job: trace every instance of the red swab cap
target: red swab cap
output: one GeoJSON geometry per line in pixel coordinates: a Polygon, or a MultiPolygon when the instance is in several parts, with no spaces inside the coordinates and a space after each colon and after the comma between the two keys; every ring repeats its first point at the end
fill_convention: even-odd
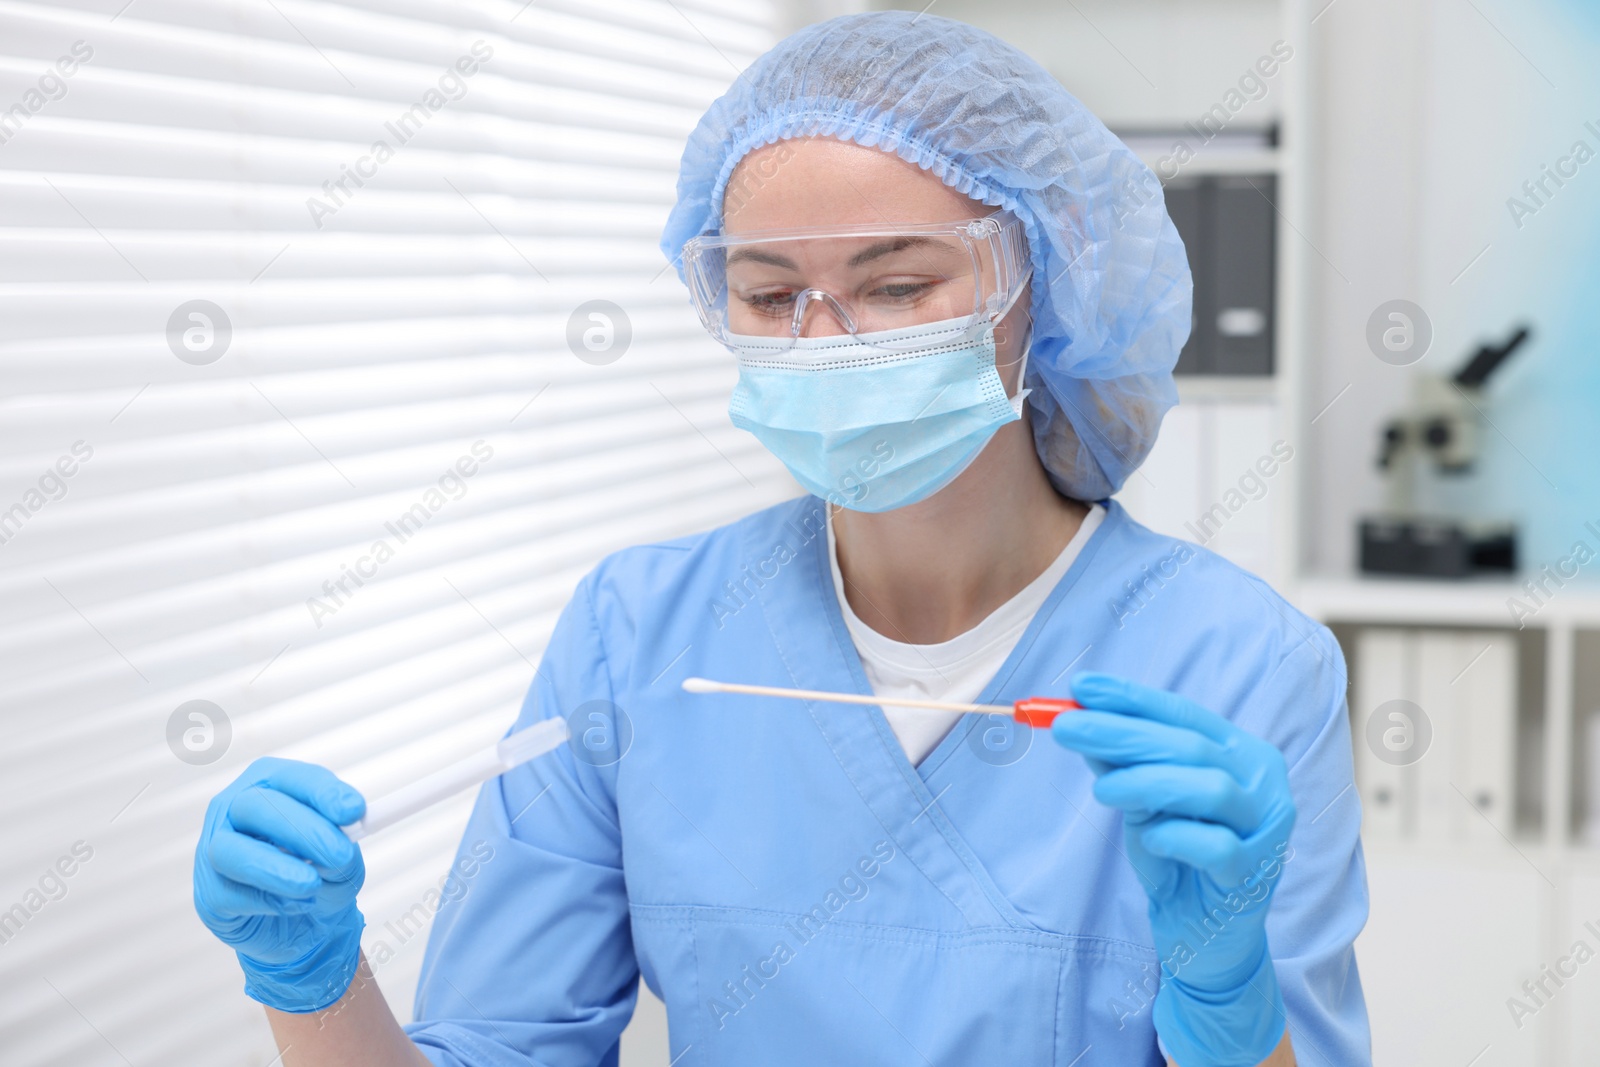
{"type": "Polygon", "coordinates": [[[1014,702],[1014,720],[1034,728],[1049,728],[1059,714],[1070,711],[1082,710],[1082,706],[1074,700],[1063,698],[1029,697],[1014,702]]]}

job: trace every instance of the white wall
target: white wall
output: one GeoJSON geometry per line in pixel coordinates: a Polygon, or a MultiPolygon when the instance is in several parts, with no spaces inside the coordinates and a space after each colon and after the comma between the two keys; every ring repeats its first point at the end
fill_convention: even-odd
{"type": "MultiPolygon", "coordinates": [[[[1216,103],[1282,33],[1279,0],[1207,0],[1198,4],[1165,0],[1076,0],[1072,4],[1053,0],[944,0],[926,8],[931,13],[975,24],[1013,43],[1037,60],[1109,126],[1171,124],[1175,116],[1196,117],[1216,103]]],[[[1275,118],[1280,103],[1271,94],[1237,117],[1240,122],[1275,118]]],[[[924,9],[923,2],[874,3],[877,8],[924,9]]]]}

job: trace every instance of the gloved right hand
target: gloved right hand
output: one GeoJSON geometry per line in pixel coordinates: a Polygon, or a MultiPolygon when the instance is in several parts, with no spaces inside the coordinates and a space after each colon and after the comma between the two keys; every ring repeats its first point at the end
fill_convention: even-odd
{"type": "Polygon", "coordinates": [[[365,875],[360,849],[339,829],[365,813],[363,796],[323,767],[288,759],[259,758],[210,802],[195,856],[194,903],[202,922],[235,951],[246,976],[245,993],[257,1001],[286,1012],[304,1013],[320,1010],[336,1002],[347,989],[359,965],[359,939],[365,923],[355,901],[365,875]]]}
{"type": "Polygon", "coordinates": [[[1072,694],[1087,710],[1057,717],[1051,731],[1058,742],[1083,754],[1097,777],[1094,794],[1100,802],[1123,811],[1124,853],[1146,888],[1152,935],[1163,968],[1151,1018],[1167,1055],[1184,1067],[1226,1067],[1263,1062],[1281,1043],[1288,1021],[1265,927],[1273,891],[1294,851],[1288,843],[1297,814],[1284,758],[1275,746],[1179,695],[1087,671],[1072,679],[1072,694]]]}

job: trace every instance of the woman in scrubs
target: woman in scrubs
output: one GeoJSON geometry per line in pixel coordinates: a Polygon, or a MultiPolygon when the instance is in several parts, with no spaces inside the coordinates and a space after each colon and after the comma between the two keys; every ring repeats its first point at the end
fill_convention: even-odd
{"type": "Polygon", "coordinates": [[[783,461],[808,494],[715,530],[609,555],[583,579],[558,621],[515,728],[561,715],[575,741],[482,787],[432,928],[411,1023],[399,1025],[371,977],[388,945],[361,952],[361,852],[337,829],[362,813],[362,798],[322,767],[261,759],[211,803],[196,858],[195,901],[203,920],[238,953],[249,995],[265,1004],[286,1064],[613,1065],[642,979],[666,1002],[673,1064],[1355,1065],[1371,1062],[1365,1011],[1351,946],[1368,912],[1341,653],[1330,635],[1255,578],[1200,547],[1146,530],[1109,497],[1145,456],[1175,395],[1170,373],[1189,326],[1191,286],[1182,248],[1151,173],[1033,61],[986,33],[932,16],[883,11],[807,27],[758,60],[709,111],[689,141],[663,248],[679,268],[703,322],[740,368],[730,414],[783,461]],[[691,676],[761,685],[991,704],[1068,692],[1084,706],[1040,731],[990,716],[683,692],[691,676]]]}

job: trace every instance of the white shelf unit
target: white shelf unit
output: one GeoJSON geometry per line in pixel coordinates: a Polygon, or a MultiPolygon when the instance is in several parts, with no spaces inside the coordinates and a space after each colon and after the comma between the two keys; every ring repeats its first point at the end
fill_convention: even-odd
{"type": "MultiPolygon", "coordinates": [[[[1313,455],[1318,448],[1376,449],[1376,439],[1336,439],[1328,431],[1344,412],[1319,423],[1333,403],[1372,402],[1370,378],[1311,374],[1310,360],[1355,358],[1332,347],[1327,329],[1313,336],[1311,316],[1331,317],[1350,289],[1318,251],[1340,252],[1324,233],[1343,224],[1328,204],[1358,207],[1349,196],[1329,198],[1321,183],[1344,180],[1325,161],[1352,146],[1327,129],[1286,120],[1284,152],[1290,161],[1290,202],[1320,207],[1303,215],[1290,208],[1291,240],[1303,250],[1285,261],[1294,277],[1279,279],[1295,337],[1280,346],[1279,392],[1284,430],[1307,442],[1306,461],[1292,468],[1279,505],[1279,527],[1290,561],[1279,587],[1294,604],[1346,637],[1358,627],[1503,630],[1522,641],[1520,701],[1534,704],[1519,710],[1539,718],[1537,783],[1520,781],[1513,792],[1538,794],[1537,823],[1501,839],[1446,844],[1414,839],[1364,841],[1373,911],[1356,949],[1373,1030],[1375,1062],[1440,1067],[1571,1067],[1592,1062],[1600,1037],[1600,1020],[1591,1009],[1600,990],[1600,966],[1535,1002],[1522,983],[1537,983],[1580,939],[1598,945],[1583,923],[1600,919],[1600,850],[1579,842],[1573,817],[1579,714],[1600,707],[1600,686],[1579,658],[1600,653],[1600,589],[1561,588],[1519,629],[1507,599],[1527,598],[1518,579],[1461,581],[1393,579],[1322,570],[1309,540],[1357,517],[1346,511],[1354,492],[1331,493],[1313,455]],[[1513,1018],[1512,997],[1536,1011],[1513,1018]],[[1338,390],[1358,382],[1354,400],[1338,390]]],[[[1304,91],[1330,93],[1358,74],[1349,27],[1334,32],[1330,17],[1317,23],[1323,33],[1294,38],[1325,42],[1296,57],[1304,91]]],[[[1290,1],[1302,34],[1325,0],[1290,1]]],[[[1352,731],[1359,755],[1368,708],[1352,706],[1352,731]]],[[[1299,97],[1300,114],[1310,117],[1309,100],[1299,97]]]]}
{"type": "MultiPolygon", "coordinates": [[[[1371,577],[1354,572],[1354,531],[1358,514],[1376,509],[1378,432],[1413,382],[1369,353],[1362,330],[1372,310],[1390,298],[1417,300],[1434,316],[1433,371],[1453,363],[1478,331],[1500,330],[1515,301],[1492,298],[1494,270],[1475,276],[1461,270],[1491,235],[1491,227],[1467,225],[1460,205],[1484,195],[1497,204],[1498,174],[1463,183],[1480,156],[1477,141],[1458,132],[1528,107],[1506,89],[1528,72],[1520,55],[1495,36],[1493,51],[1472,48],[1485,11],[1439,4],[1353,5],[1291,4],[1311,45],[1302,51],[1315,106],[1309,141],[1292,148],[1312,214],[1294,219],[1314,271],[1300,283],[1302,337],[1285,358],[1285,424],[1307,439],[1307,458],[1281,504],[1292,564],[1281,590],[1298,606],[1344,635],[1359,627],[1505,631],[1521,642],[1519,714],[1539,719],[1538,770],[1519,766],[1523,791],[1538,796],[1538,822],[1505,841],[1441,844],[1416,841],[1366,841],[1373,909],[1370,928],[1357,945],[1379,1064],[1570,1067],[1594,1062],[1600,1042],[1600,964],[1532,999],[1524,987],[1571,953],[1576,940],[1599,947],[1600,909],[1600,850],[1580,838],[1576,790],[1600,771],[1596,758],[1579,759],[1587,716],[1600,707],[1600,588],[1569,583],[1521,621],[1507,607],[1526,577],[1452,582],[1371,577]],[[1482,101],[1504,103],[1499,114],[1487,116],[1482,101]],[[1537,1010],[1512,1016],[1516,999],[1537,1010]]],[[[1359,756],[1369,708],[1351,707],[1359,756]]],[[[1530,260],[1510,256],[1494,265],[1499,271],[1530,260]]],[[[1538,16],[1522,25],[1524,52],[1538,16]]]]}
{"type": "MultiPolygon", "coordinates": [[[[1569,1067],[1592,1061],[1592,1050],[1600,1039],[1600,1022],[1590,1010],[1600,978],[1593,975],[1587,993],[1555,986],[1542,970],[1569,956],[1577,939],[1594,947],[1597,939],[1584,923],[1600,919],[1600,849],[1581,841],[1574,814],[1583,773],[1575,755],[1584,751],[1583,715],[1599,709],[1600,590],[1561,589],[1519,627],[1506,601],[1513,597],[1530,602],[1521,585],[1510,580],[1458,582],[1313,575],[1294,580],[1284,591],[1303,610],[1347,637],[1355,627],[1508,632],[1526,641],[1520,669],[1537,674],[1520,686],[1539,721],[1537,783],[1539,800],[1534,827],[1519,826],[1507,839],[1452,844],[1415,840],[1364,839],[1374,908],[1372,923],[1358,948],[1380,1062],[1453,1063],[1516,1064],[1569,1067]],[[1521,983],[1542,981],[1554,995],[1534,1001],[1521,983]],[[1511,997],[1537,1010],[1513,1019],[1511,997]],[[1450,1000],[1433,997],[1427,989],[1450,989],[1450,1000]]],[[[1352,730],[1359,755],[1368,708],[1358,704],[1359,684],[1352,684],[1352,730]]],[[[1522,758],[1513,765],[1527,775],[1530,761],[1522,758]]]]}
{"type": "Polygon", "coordinates": [[[1578,842],[1572,817],[1574,754],[1583,751],[1583,739],[1577,736],[1579,712],[1600,709],[1600,693],[1588,694],[1596,707],[1580,706],[1578,648],[1591,640],[1600,642],[1600,589],[1569,588],[1559,591],[1531,616],[1523,616],[1520,627],[1507,602],[1513,598],[1532,603],[1521,585],[1509,580],[1454,582],[1360,577],[1354,578],[1315,576],[1296,581],[1286,592],[1302,610],[1328,624],[1349,626],[1468,627],[1537,634],[1542,637],[1543,655],[1533,666],[1539,671],[1544,730],[1541,846],[1560,852],[1574,852],[1580,861],[1600,865],[1600,849],[1578,842]]]}

